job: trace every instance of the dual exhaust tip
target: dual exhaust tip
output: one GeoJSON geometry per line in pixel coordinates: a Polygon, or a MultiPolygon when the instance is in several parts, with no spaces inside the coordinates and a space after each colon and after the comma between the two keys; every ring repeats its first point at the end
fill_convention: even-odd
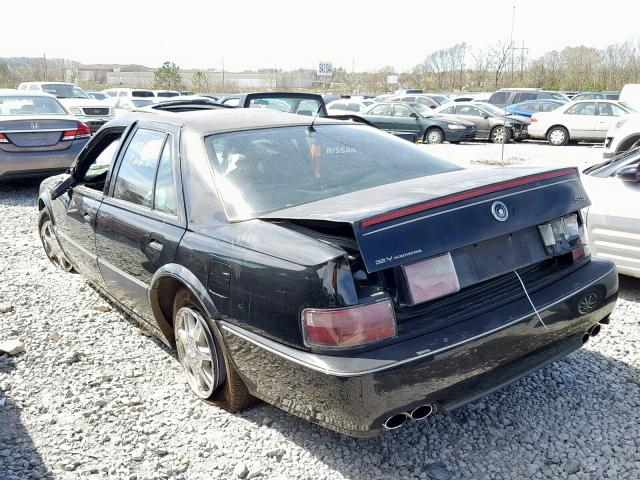
{"type": "Polygon", "coordinates": [[[393,430],[402,426],[406,421],[411,420],[417,421],[422,420],[430,416],[434,412],[434,407],[430,404],[424,404],[426,405],[421,405],[415,408],[410,412],[404,412],[391,416],[383,423],[383,427],[388,430],[393,430]]]}

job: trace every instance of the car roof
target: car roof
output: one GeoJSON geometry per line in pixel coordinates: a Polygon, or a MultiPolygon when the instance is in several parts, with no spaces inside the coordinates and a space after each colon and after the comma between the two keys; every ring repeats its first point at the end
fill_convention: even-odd
{"type": "MultiPolygon", "coordinates": [[[[221,108],[223,109],[176,112],[164,112],[160,111],[150,112],[137,111],[129,113],[121,118],[129,122],[136,121],[150,121],[182,126],[197,134],[204,135],[237,131],[292,126],[309,126],[313,121],[313,117],[276,111],[268,109],[248,108],[221,108]]],[[[317,116],[314,125],[329,124],[345,124],[346,122],[317,116]]]]}
{"type": "Polygon", "coordinates": [[[27,97],[25,96],[41,97],[56,98],[55,96],[45,92],[41,91],[28,90],[8,89],[0,89],[0,96],[20,96],[27,97]]]}
{"type": "Polygon", "coordinates": [[[45,84],[50,85],[48,84],[68,85],[77,86],[76,84],[69,82],[48,81],[31,81],[29,82],[23,82],[20,84],[34,84],[41,85],[45,84]]]}

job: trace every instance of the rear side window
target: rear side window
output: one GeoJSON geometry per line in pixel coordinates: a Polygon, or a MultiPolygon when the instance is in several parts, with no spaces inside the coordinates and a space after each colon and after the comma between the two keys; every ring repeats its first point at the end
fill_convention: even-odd
{"type": "Polygon", "coordinates": [[[442,114],[454,114],[454,108],[456,108],[452,106],[452,107],[447,108],[441,111],[442,114]]]}
{"type": "Polygon", "coordinates": [[[572,106],[565,113],[569,114],[578,115],[596,115],[596,106],[595,102],[583,102],[572,106]]]}
{"type": "Polygon", "coordinates": [[[384,104],[376,106],[371,110],[370,114],[375,115],[391,116],[391,105],[387,104],[384,104]]]}
{"type": "Polygon", "coordinates": [[[177,215],[177,202],[174,179],[174,174],[172,160],[172,151],[171,142],[167,141],[164,146],[158,167],[154,196],[154,209],[172,215],[177,215]]]}
{"type": "Polygon", "coordinates": [[[492,94],[489,100],[489,103],[494,104],[503,104],[507,102],[507,100],[509,93],[507,92],[494,92],[496,93],[492,94]]]}
{"type": "Polygon", "coordinates": [[[162,148],[166,137],[165,133],[140,128],[135,133],[125,153],[120,166],[114,188],[113,197],[138,205],[151,208],[153,199],[153,188],[156,169],[162,148]]]}

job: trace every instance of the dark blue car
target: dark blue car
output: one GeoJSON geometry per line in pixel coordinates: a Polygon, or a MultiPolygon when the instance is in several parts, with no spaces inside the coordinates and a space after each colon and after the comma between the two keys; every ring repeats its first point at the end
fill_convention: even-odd
{"type": "Polygon", "coordinates": [[[530,118],[534,113],[541,112],[548,112],[553,111],[565,103],[565,102],[559,100],[545,99],[540,100],[530,100],[511,105],[506,108],[506,111],[511,114],[515,114],[528,117],[530,118]]]}

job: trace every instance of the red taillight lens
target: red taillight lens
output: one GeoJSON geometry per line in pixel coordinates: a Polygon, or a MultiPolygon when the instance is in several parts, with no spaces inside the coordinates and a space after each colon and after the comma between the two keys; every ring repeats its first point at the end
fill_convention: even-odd
{"type": "Polygon", "coordinates": [[[380,302],[338,309],[307,309],[303,311],[302,322],[304,341],[307,346],[325,348],[347,348],[360,346],[396,336],[397,332],[393,304],[390,299],[380,302]]]}
{"type": "Polygon", "coordinates": [[[91,132],[90,128],[86,125],[78,121],[76,130],[71,130],[63,132],[62,141],[84,138],[91,136],[91,132]]]}
{"type": "Polygon", "coordinates": [[[428,301],[460,290],[457,274],[450,253],[447,253],[442,255],[407,265],[403,266],[412,304],[416,304],[428,301]]]}
{"type": "Polygon", "coordinates": [[[9,141],[5,134],[1,133],[0,134],[0,143],[9,143],[9,141]]]}
{"type": "Polygon", "coordinates": [[[536,115],[533,115],[530,120],[532,124],[533,123],[534,123],[538,121],[538,119],[534,116],[536,115]]]}

